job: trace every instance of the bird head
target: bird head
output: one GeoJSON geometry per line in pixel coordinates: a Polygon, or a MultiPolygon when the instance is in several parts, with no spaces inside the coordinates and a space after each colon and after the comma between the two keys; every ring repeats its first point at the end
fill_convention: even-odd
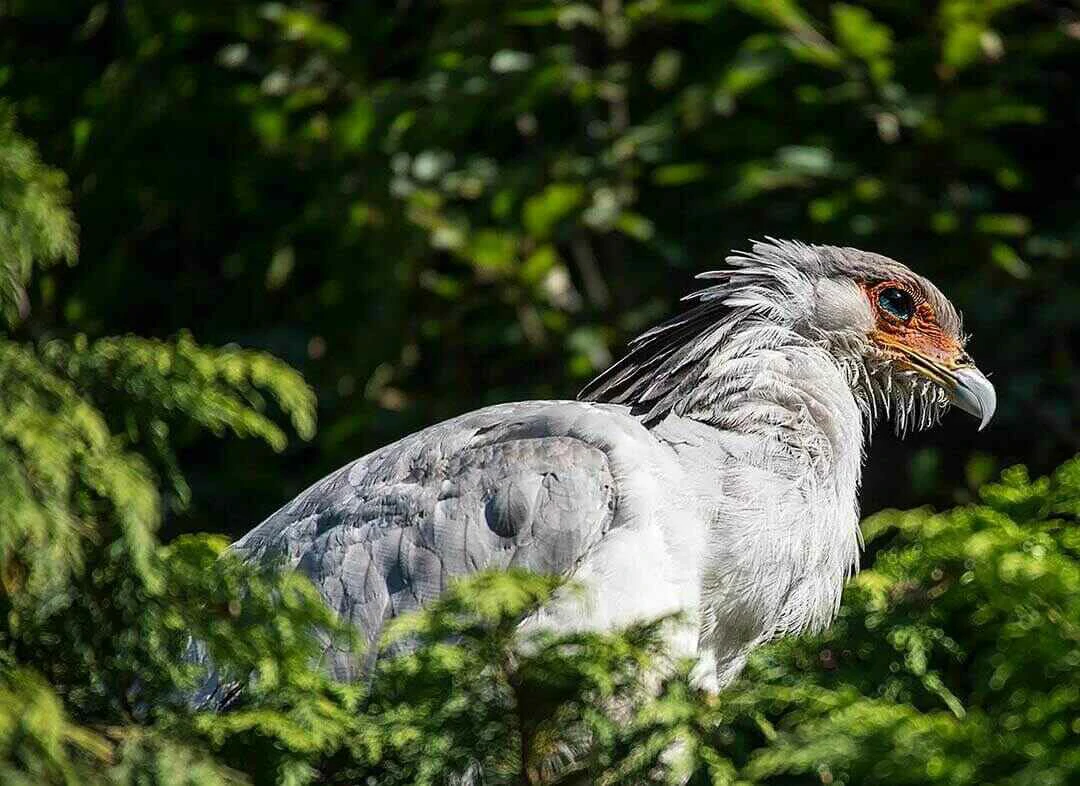
{"type": "Polygon", "coordinates": [[[901,263],[881,255],[855,249],[770,240],[753,244],[751,251],[728,256],[729,269],[699,275],[714,284],[686,298],[697,303],[690,310],[635,339],[628,354],[584,389],[583,398],[629,404],[653,420],[684,405],[691,390],[709,385],[715,358],[731,352],[741,337],[757,334],[765,343],[803,342],[825,348],[845,374],[854,396],[869,421],[890,416],[899,432],[933,425],[950,405],[978,418],[981,429],[989,422],[997,405],[994,387],[969,357],[959,313],[936,286],[901,263]]]}
{"type": "Polygon", "coordinates": [[[731,256],[730,285],[750,292],[770,283],[772,299],[776,305],[774,317],[808,339],[825,345],[845,372],[857,401],[869,417],[891,416],[899,432],[933,425],[950,405],[978,418],[980,430],[988,424],[996,408],[996,391],[965,349],[966,341],[959,312],[934,284],[894,259],[862,250],[772,240],[754,244],[751,254],[731,256]]]}

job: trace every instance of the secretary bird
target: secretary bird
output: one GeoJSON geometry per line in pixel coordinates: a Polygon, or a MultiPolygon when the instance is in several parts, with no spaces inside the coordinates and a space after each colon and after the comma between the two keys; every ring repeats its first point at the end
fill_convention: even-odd
{"type": "Polygon", "coordinates": [[[674,653],[696,657],[695,681],[714,691],[738,675],[751,649],[777,636],[826,628],[838,610],[843,584],[857,568],[860,547],[858,493],[865,446],[875,423],[890,418],[899,433],[934,425],[951,404],[987,424],[996,409],[995,389],[971,361],[956,309],[932,283],[890,258],[854,249],[769,240],[728,258],[729,270],[702,273],[707,287],[689,296],[690,308],[632,341],[628,354],[588,385],[576,401],[533,401],[493,405],[434,425],[353,461],[310,487],[237,542],[233,549],[247,560],[278,560],[308,575],[334,610],[361,629],[370,653],[362,664],[328,647],[327,662],[335,677],[354,680],[371,667],[385,623],[438,597],[452,580],[481,570],[517,567],[570,577],[586,589],[586,602],[557,600],[538,623],[564,629],[602,629],[678,611],[684,622],[670,633],[674,653]]]}

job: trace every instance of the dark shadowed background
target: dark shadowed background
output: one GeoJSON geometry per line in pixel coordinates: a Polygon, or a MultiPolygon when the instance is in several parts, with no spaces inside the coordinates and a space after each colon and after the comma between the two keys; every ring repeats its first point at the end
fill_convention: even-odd
{"type": "Polygon", "coordinates": [[[999,416],[982,435],[964,415],[951,414],[942,429],[900,442],[881,432],[875,438],[865,482],[864,509],[957,501],[1002,465],[1020,460],[1042,471],[1077,451],[1080,200],[1080,14],[1069,3],[881,0],[867,4],[725,1],[286,3],[8,0],[0,9],[0,88],[45,162],[68,173],[80,235],[80,265],[46,272],[33,285],[20,337],[193,334],[196,341],[267,349],[300,369],[319,395],[319,429],[313,440],[274,454],[261,443],[172,434],[193,489],[191,506],[168,514],[164,536],[202,528],[239,535],[326,471],[425,424],[492,402],[533,397],[569,397],[645,326],[672,312],[697,272],[721,266],[726,252],[766,235],[861,247],[896,257],[936,281],[963,311],[973,354],[999,388],[999,416]]]}

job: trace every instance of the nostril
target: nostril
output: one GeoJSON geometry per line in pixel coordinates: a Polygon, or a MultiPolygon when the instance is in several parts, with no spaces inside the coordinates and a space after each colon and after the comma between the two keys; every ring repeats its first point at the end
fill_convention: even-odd
{"type": "Polygon", "coordinates": [[[974,365],[973,360],[969,354],[965,352],[961,352],[958,356],[956,360],[957,364],[963,366],[970,365],[974,365]]]}

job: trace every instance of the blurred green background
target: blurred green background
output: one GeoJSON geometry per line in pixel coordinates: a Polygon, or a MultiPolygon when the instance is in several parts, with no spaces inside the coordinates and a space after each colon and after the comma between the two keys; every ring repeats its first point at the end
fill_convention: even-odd
{"type": "MultiPolygon", "coordinates": [[[[245,771],[258,782],[355,782],[375,771],[388,783],[435,782],[466,760],[439,760],[423,778],[404,738],[477,729],[478,718],[396,717],[409,731],[354,727],[358,698],[311,673],[300,629],[330,622],[300,585],[283,595],[216,559],[224,540],[177,537],[207,531],[237,537],[326,472],[412,430],[484,404],[522,398],[569,398],[644,328],[671,313],[698,274],[763,235],[858,247],[894,256],[934,280],[963,312],[972,352],[998,389],[998,417],[980,434],[963,414],[901,443],[883,429],[873,438],[862,509],[962,506],[940,518],[923,511],[874,520],[871,564],[829,645],[808,641],[765,657],[753,679],[799,693],[747,698],[727,715],[678,716],[703,732],[695,778],[810,782],[1068,783],[1077,773],[1078,698],[1079,546],[1069,529],[1080,508],[1076,465],[1047,482],[1013,471],[1002,486],[985,485],[1018,461],[1045,475],[1080,450],[1080,4],[1014,0],[878,0],[861,4],[799,0],[696,0],[297,2],[0,0],[0,372],[0,775],[5,783],[73,782],[216,783],[245,771]],[[217,661],[275,674],[232,721],[208,720],[175,700],[196,679],[180,658],[190,630],[210,641],[217,661]],[[824,728],[812,711],[844,705],[850,725],[824,728]],[[377,739],[400,743],[392,780],[377,739]],[[840,749],[858,732],[867,746],[860,755],[840,749]],[[867,762],[888,750],[898,757],[882,771],[867,762]],[[989,730],[1011,723],[1012,743],[989,730]],[[1036,715],[1016,709],[1042,696],[1036,715]]],[[[628,750],[662,750],[591,726],[590,739],[607,739],[586,781],[645,782],[646,764],[623,765],[628,750]]],[[[410,694],[388,675],[384,706],[449,706],[450,694],[410,694]]],[[[454,668],[427,662],[427,689],[485,671],[463,656],[454,668]]],[[[625,683],[596,685],[580,675],[566,695],[608,695],[625,683]]],[[[544,592],[536,590],[499,611],[511,620],[544,592]]],[[[543,782],[509,768],[501,782],[543,782]]]]}
{"type": "Polygon", "coordinates": [[[997,463],[1022,460],[1044,470],[1080,448],[1075,406],[1078,396],[1080,178],[1080,10],[1066,3],[885,1],[859,5],[785,1],[266,3],[5,1],[0,19],[0,89],[44,161],[68,174],[82,262],[38,277],[28,290],[29,314],[17,330],[24,337],[133,334],[166,338],[188,329],[199,342],[266,349],[300,370],[319,396],[319,434],[276,457],[259,444],[172,435],[194,491],[190,508],[169,518],[167,535],[199,528],[240,534],[320,475],[413,429],[487,403],[529,397],[570,397],[639,330],[671,312],[697,272],[720,267],[727,252],[765,235],[860,247],[894,256],[935,280],[963,311],[976,359],[993,374],[1001,404],[993,429],[977,437],[961,415],[950,416],[944,429],[900,444],[880,434],[871,453],[863,509],[951,500],[957,489],[988,479],[997,463]]]}

